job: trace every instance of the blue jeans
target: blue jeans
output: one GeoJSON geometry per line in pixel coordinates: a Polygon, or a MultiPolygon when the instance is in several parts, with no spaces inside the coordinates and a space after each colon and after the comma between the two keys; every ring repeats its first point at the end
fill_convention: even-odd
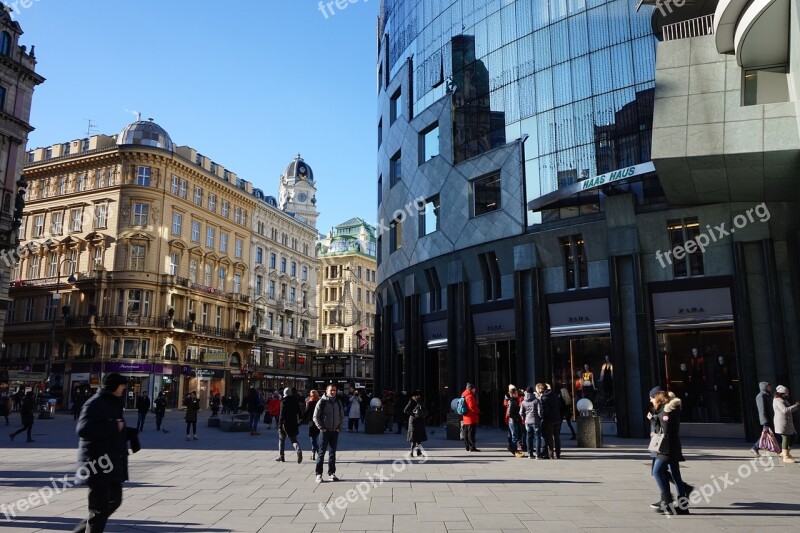
{"type": "Polygon", "coordinates": [[[256,431],[260,416],[260,412],[249,412],[249,427],[251,432],[252,432],[256,431]]]}
{"type": "Polygon", "coordinates": [[[145,420],[147,413],[148,412],[139,412],[138,415],[137,426],[137,430],[141,432],[144,428],[145,420]]]}
{"type": "Polygon", "coordinates": [[[520,441],[519,426],[513,419],[509,419],[508,425],[510,434],[509,443],[511,451],[516,452],[518,445],[520,441]]]}
{"type": "Polygon", "coordinates": [[[336,468],[336,450],[338,443],[339,432],[333,431],[325,431],[321,433],[322,440],[319,453],[317,457],[316,468],[316,475],[322,475],[323,469],[324,457],[327,450],[329,458],[328,465],[328,475],[335,474],[336,468]]]}
{"type": "Polygon", "coordinates": [[[652,472],[661,493],[664,494],[671,494],[670,485],[670,473],[676,486],[677,497],[681,497],[686,496],[685,490],[680,471],[679,461],[666,461],[656,458],[653,463],[652,472]]]}
{"type": "Polygon", "coordinates": [[[311,450],[314,454],[319,452],[319,436],[318,434],[313,436],[309,435],[309,436],[311,443],[311,450]]]}
{"type": "Polygon", "coordinates": [[[532,424],[526,424],[528,448],[528,453],[531,454],[535,453],[538,457],[542,455],[543,438],[540,425],[532,424]]]}

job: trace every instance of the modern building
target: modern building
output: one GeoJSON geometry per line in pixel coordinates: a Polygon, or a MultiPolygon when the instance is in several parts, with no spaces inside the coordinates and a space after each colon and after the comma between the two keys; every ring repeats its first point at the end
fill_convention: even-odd
{"type": "Polygon", "coordinates": [[[372,391],[374,386],[374,330],[377,280],[376,259],[376,228],[360,218],[353,218],[334,227],[325,238],[319,240],[316,247],[321,266],[318,287],[319,309],[318,326],[321,347],[314,359],[313,368],[313,379],[317,389],[323,389],[327,383],[335,382],[345,390],[350,387],[372,391]]]}
{"type": "Polygon", "coordinates": [[[664,10],[623,0],[478,2],[456,1],[436,9],[412,0],[385,0],[378,25],[378,219],[392,222],[378,241],[378,301],[376,335],[376,381],[379,388],[422,388],[428,400],[445,409],[468,381],[476,383],[485,423],[502,423],[502,396],[507,386],[548,382],[568,388],[576,400],[587,396],[620,436],[646,435],[645,394],[657,383],[686,398],[687,433],[722,435],[751,434],[757,425],[750,407],[761,380],[800,386],[800,333],[796,309],[800,298],[798,221],[797,140],[795,59],[790,43],[799,30],[794,2],[705,1],[664,10]],[[721,225],[737,230],[724,236],[714,229],[721,225]],[[755,38],[770,31],[781,39],[755,38]]]}
{"type": "MultiPolygon", "coordinates": [[[[24,189],[25,185],[21,180],[25,147],[28,135],[34,129],[29,123],[33,93],[36,86],[44,82],[44,78],[35,72],[36,62],[33,46],[29,53],[27,47],[18,43],[23,32],[18,22],[12,20],[10,8],[3,3],[0,7],[0,166],[3,170],[2,204],[0,204],[0,250],[6,258],[18,245],[17,230],[21,222],[21,214],[24,207],[22,196],[17,196],[18,189],[24,189]]],[[[0,261],[0,338],[2,338],[9,303],[8,294],[8,282],[12,261],[0,261]]],[[[0,378],[0,393],[6,393],[7,378],[0,378]]]]}
{"type": "Polygon", "coordinates": [[[139,392],[166,393],[173,408],[188,391],[197,391],[204,405],[213,393],[243,396],[249,381],[262,379],[273,362],[254,350],[258,338],[253,303],[257,247],[252,234],[277,241],[276,227],[282,240],[274,245],[302,253],[304,249],[286,244],[286,234],[305,235],[307,264],[311,265],[314,232],[291,215],[275,209],[275,201],[232,172],[190,147],[174,145],[168,133],[152,120],[138,120],[115,136],[98,135],[28,151],[24,169],[26,206],[19,237],[24,249],[14,268],[2,364],[8,371],[11,388],[32,387],[49,375],[49,392],[68,401],[75,390],[96,388],[105,373],[115,371],[129,376],[128,408],[139,392]]]}
{"type": "Polygon", "coordinates": [[[293,387],[300,391],[308,391],[310,385],[312,356],[317,349],[317,281],[319,260],[315,257],[316,229],[316,182],[310,166],[298,155],[289,165],[280,179],[279,196],[282,200],[280,208],[274,197],[264,197],[260,190],[254,191],[255,196],[265,200],[256,207],[251,251],[252,269],[251,285],[254,296],[254,316],[252,320],[257,336],[253,362],[257,371],[252,378],[265,390],[282,390],[286,387],[293,387]]]}

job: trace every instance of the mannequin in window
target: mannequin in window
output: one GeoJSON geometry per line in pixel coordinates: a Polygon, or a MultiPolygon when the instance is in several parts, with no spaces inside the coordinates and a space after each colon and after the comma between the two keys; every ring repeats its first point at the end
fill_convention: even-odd
{"type": "Polygon", "coordinates": [[[699,422],[703,422],[707,415],[705,411],[698,411],[699,415],[695,418],[695,410],[706,408],[704,396],[706,384],[705,360],[703,356],[700,356],[698,348],[693,347],[688,362],[689,373],[688,386],[688,393],[693,401],[689,402],[694,409],[692,409],[692,418],[699,422]]]}
{"type": "Polygon", "coordinates": [[[579,369],[576,373],[576,378],[575,385],[576,397],[579,393],[581,398],[584,398],[585,396],[583,389],[582,373],[579,369]]]}
{"type": "Polygon", "coordinates": [[[610,356],[606,355],[604,362],[601,367],[600,381],[602,384],[603,395],[608,399],[612,398],[614,394],[614,367],[611,361],[610,356]]]}
{"type": "Polygon", "coordinates": [[[730,368],[726,361],[724,356],[719,356],[714,367],[714,390],[717,396],[720,416],[724,418],[729,418],[733,416],[736,411],[735,407],[736,401],[733,392],[734,392],[733,381],[730,368]]]}
{"type": "Polygon", "coordinates": [[[589,398],[590,400],[594,401],[595,395],[595,382],[593,373],[590,368],[588,364],[584,364],[584,369],[581,376],[582,382],[582,389],[585,397],[589,398]]]}

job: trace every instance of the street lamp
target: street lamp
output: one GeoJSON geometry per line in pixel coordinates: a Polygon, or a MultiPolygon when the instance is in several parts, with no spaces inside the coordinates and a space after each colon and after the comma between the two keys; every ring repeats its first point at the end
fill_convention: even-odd
{"type": "MultiPolygon", "coordinates": [[[[50,388],[52,385],[52,376],[51,374],[53,362],[53,351],[55,347],[56,319],[58,307],[57,302],[61,300],[61,296],[59,292],[60,288],[61,267],[66,263],[74,264],[76,262],[71,259],[65,259],[58,263],[57,272],[57,281],[54,294],[52,298],[52,320],[51,333],[50,350],[46,372],[47,380],[50,388]]],[[[67,279],[68,284],[73,284],[77,281],[73,273],[67,279]]]]}

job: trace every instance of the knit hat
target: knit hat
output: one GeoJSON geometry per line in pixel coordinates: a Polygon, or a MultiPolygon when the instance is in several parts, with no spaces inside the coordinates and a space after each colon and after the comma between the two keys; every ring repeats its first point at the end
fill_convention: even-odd
{"type": "Polygon", "coordinates": [[[283,391],[283,396],[285,397],[291,395],[291,389],[287,387],[283,391]]]}
{"type": "Polygon", "coordinates": [[[657,386],[650,390],[649,394],[649,398],[653,398],[655,397],[657,393],[661,392],[662,390],[660,386],[657,386]]]}
{"type": "Polygon", "coordinates": [[[784,385],[780,385],[776,387],[775,391],[780,394],[788,394],[789,391],[788,391],[787,387],[783,386],[784,385]]]}
{"type": "Polygon", "coordinates": [[[106,375],[103,379],[103,389],[107,391],[112,392],[116,391],[119,385],[127,385],[128,379],[118,373],[111,373],[106,375]]]}
{"type": "Polygon", "coordinates": [[[512,384],[511,384],[508,386],[508,390],[511,391],[516,390],[516,386],[512,384]]]}

